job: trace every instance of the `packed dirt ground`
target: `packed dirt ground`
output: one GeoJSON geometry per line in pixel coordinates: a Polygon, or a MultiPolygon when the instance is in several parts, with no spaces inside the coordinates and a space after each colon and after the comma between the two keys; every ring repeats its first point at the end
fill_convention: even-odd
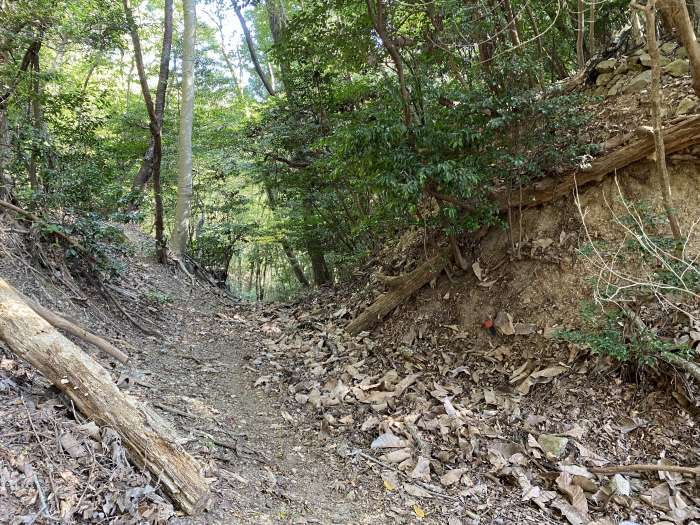
{"type": "MultiPolygon", "coordinates": [[[[26,249],[16,223],[4,220],[0,274],[25,294],[89,327],[129,353],[132,361],[125,367],[98,355],[120,387],[151,404],[176,427],[185,448],[203,463],[215,497],[207,512],[193,519],[180,515],[158,489],[158,480],[130,465],[116,434],[84,420],[64,397],[32,369],[4,350],[0,367],[0,518],[3,523],[269,523],[359,524],[364,523],[506,524],[510,523],[689,524],[699,521],[700,491],[695,477],[661,470],[609,472],[597,469],[632,464],[700,465],[696,391],[680,373],[649,373],[636,377],[633,370],[551,337],[553,327],[573,325],[586,274],[573,256],[581,228],[557,219],[572,214],[554,207],[524,216],[526,236],[521,243],[525,256],[515,259],[501,252],[508,239],[497,228],[471,249],[478,264],[466,273],[453,268],[372,332],[349,337],[342,327],[382,290],[372,279],[339,289],[324,289],[291,305],[257,305],[238,302],[206,284],[192,281],[176,267],[154,264],[151,241],[134,227],[125,229],[131,251],[119,257],[125,268],[120,279],[110,287],[113,303],[60,265],[47,272],[26,249]],[[500,317],[513,324],[514,334],[494,331],[482,322],[500,317]]],[[[425,244],[408,238],[379,269],[385,272],[408,272],[420,257],[410,250],[425,244]]],[[[588,203],[601,201],[590,193],[588,203]]]]}

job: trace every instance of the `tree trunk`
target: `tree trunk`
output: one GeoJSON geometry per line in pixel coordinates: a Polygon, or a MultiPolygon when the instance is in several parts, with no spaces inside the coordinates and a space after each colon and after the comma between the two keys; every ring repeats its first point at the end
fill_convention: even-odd
{"type": "Polygon", "coordinates": [[[648,52],[651,58],[651,71],[652,75],[651,84],[651,113],[652,127],[650,131],[653,136],[655,145],[655,161],[661,187],[662,198],[674,239],[680,240],[681,236],[680,228],[675,214],[673,210],[670,181],[666,163],[666,154],[662,134],[661,113],[662,109],[661,88],[660,54],[656,39],[655,0],[649,0],[646,6],[633,5],[644,12],[646,20],[647,44],[648,52]]]}
{"type": "Polygon", "coordinates": [[[192,174],[192,130],[195,92],[194,78],[195,40],[196,21],[195,0],[183,0],[184,22],[183,49],[182,90],[180,116],[178,155],[178,186],[174,228],[172,241],[173,251],[180,259],[185,253],[189,238],[189,227],[193,189],[192,174]]]}
{"type": "Polygon", "coordinates": [[[369,14],[372,24],[380,39],[384,47],[387,51],[395,67],[399,84],[399,89],[403,107],[403,120],[406,127],[410,128],[412,123],[411,98],[406,83],[403,60],[395,43],[388,31],[383,8],[383,0],[366,0],[369,14]]]}
{"type": "Polygon", "coordinates": [[[370,330],[396,308],[443,271],[449,259],[446,251],[442,251],[408,274],[398,277],[390,282],[391,290],[382,294],[366,309],[348,324],[345,330],[352,335],[356,335],[363,331],[370,330]]]}
{"type": "MultiPolygon", "coordinates": [[[[296,256],[294,251],[287,238],[283,237],[281,238],[280,243],[291,267],[297,279],[303,287],[308,288],[310,284],[304,273],[302,268],[296,256]]],[[[268,183],[265,183],[265,191],[268,198],[268,204],[273,212],[276,208],[276,203],[273,192],[268,183]]]]}
{"type": "Polygon", "coordinates": [[[589,0],[589,28],[588,43],[589,55],[593,56],[595,49],[595,12],[596,4],[595,0],[589,0]]]}
{"type": "Polygon", "coordinates": [[[13,189],[13,181],[7,170],[10,160],[10,138],[9,129],[7,123],[7,116],[5,104],[0,104],[0,200],[5,200],[12,201],[13,189]]]}
{"type": "Polygon", "coordinates": [[[249,53],[255,69],[266,90],[270,96],[275,96],[275,92],[270,82],[265,75],[259,61],[253,40],[244,17],[238,4],[234,2],[234,10],[241,26],[249,53]]]}
{"type": "MultiPolygon", "coordinates": [[[[157,259],[162,263],[167,262],[167,256],[164,235],[164,217],[160,176],[162,153],[162,124],[169,71],[170,52],[172,43],[173,17],[173,5],[172,0],[165,0],[164,9],[164,24],[159,73],[155,105],[152,99],[146,76],[140,39],[131,8],[128,0],[123,0],[125,14],[134,50],[134,56],[142,93],[148,114],[152,146],[152,163],[150,172],[153,179],[155,218],[156,244],[157,259]]],[[[143,184],[135,189],[142,189],[148,179],[147,172],[143,166],[134,182],[143,184]]],[[[150,142],[143,163],[147,164],[151,147],[150,142]]]]}
{"type": "Polygon", "coordinates": [[[13,352],[31,364],[68,397],[83,414],[100,426],[114,429],[120,436],[132,459],[138,466],[147,468],[178,507],[188,514],[193,514],[203,509],[209,498],[208,483],[201,473],[201,466],[177,442],[177,436],[171,427],[152,409],[119,389],[113,382],[109,373],[76,345],[62,335],[24,303],[6,282],[0,279],[0,340],[13,352]]]}
{"type": "Polygon", "coordinates": [[[41,192],[40,161],[41,152],[40,148],[43,125],[43,114],[41,102],[40,63],[39,55],[41,44],[33,45],[30,60],[31,82],[32,91],[30,100],[32,131],[33,129],[31,151],[28,172],[28,176],[31,188],[34,192],[41,192]]]}
{"type": "Polygon", "coordinates": [[[315,284],[319,286],[330,283],[333,280],[328,267],[322,250],[314,240],[307,241],[307,249],[311,263],[315,284]]]}
{"type": "Polygon", "coordinates": [[[512,5],[510,0],[503,0],[503,7],[506,17],[508,26],[508,30],[511,42],[514,47],[520,47],[520,39],[513,10],[512,5]]]}
{"type": "Polygon", "coordinates": [[[584,45],[584,35],[585,31],[584,14],[584,0],[578,0],[577,9],[577,35],[576,48],[577,64],[580,71],[585,67],[584,45]]]}
{"type": "Polygon", "coordinates": [[[665,0],[659,3],[661,13],[667,13],[671,19],[678,32],[681,42],[686,49],[689,59],[692,76],[692,85],[696,96],[700,97],[700,45],[697,41],[685,0],[665,0]]]}

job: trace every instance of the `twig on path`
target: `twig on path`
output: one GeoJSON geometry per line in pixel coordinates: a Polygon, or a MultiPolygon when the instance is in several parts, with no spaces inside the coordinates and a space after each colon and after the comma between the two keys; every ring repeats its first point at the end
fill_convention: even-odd
{"type": "Polygon", "coordinates": [[[426,484],[417,480],[409,479],[406,473],[384,462],[375,458],[359,449],[355,449],[349,454],[352,456],[359,456],[388,470],[395,472],[405,477],[410,482],[420,486],[422,488],[427,492],[436,497],[451,501],[459,501],[459,498],[436,491],[426,484]]]}
{"type": "MultiPolygon", "coordinates": [[[[219,439],[208,433],[195,428],[188,428],[192,432],[208,439],[213,443],[218,446],[229,449],[233,451],[240,456],[242,451],[252,456],[259,456],[265,461],[257,460],[263,463],[269,464],[272,463],[272,459],[268,457],[263,453],[253,449],[242,443],[219,439]]],[[[251,459],[258,459],[254,457],[251,459]]]]}
{"type": "Polygon", "coordinates": [[[126,311],[116,299],[108,290],[104,285],[101,285],[102,290],[105,295],[109,298],[118,309],[131,323],[144,333],[162,340],[163,335],[156,331],[146,327],[138,321],[126,311]]]}
{"type": "Polygon", "coordinates": [[[174,414],[189,418],[200,419],[198,415],[188,413],[174,407],[169,406],[161,403],[153,403],[153,406],[174,414]]]}
{"type": "Polygon", "coordinates": [[[627,465],[593,468],[589,469],[591,473],[600,474],[611,474],[631,472],[658,472],[662,471],[666,472],[670,472],[700,476],[700,467],[689,467],[672,465],[654,464],[632,464],[627,465]]]}

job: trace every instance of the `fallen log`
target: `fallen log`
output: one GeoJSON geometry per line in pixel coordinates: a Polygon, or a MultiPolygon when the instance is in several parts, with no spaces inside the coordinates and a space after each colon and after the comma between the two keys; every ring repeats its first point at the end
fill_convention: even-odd
{"type": "Polygon", "coordinates": [[[8,283],[0,278],[0,341],[19,357],[27,361],[70,398],[81,412],[100,426],[110,427],[119,434],[133,461],[140,467],[148,469],[177,506],[187,514],[196,513],[205,507],[209,499],[209,488],[197,461],[178,445],[176,433],[153,409],[120,390],[113,382],[109,373],[93,359],[60,333],[27,305],[8,283]]]}
{"type": "MultiPolygon", "coordinates": [[[[583,170],[574,170],[564,175],[548,177],[522,190],[522,199],[509,199],[506,191],[500,191],[494,195],[500,211],[505,213],[509,208],[521,206],[528,207],[537,206],[569,195],[575,186],[581,187],[594,182],[600,182],[606,177],[621,169],[653,155],[655,150],[654,138],[644,133],[640,139],[632,141],[615,151],[593,160],[588,168],[583,170]]],[[[665,148],[667,154],[682,150],[696,144],[700,143],[700,116],[693,116],[663,130],[663,137],[665,148]]]]}
{"type": "Polygon", "coordinates": [[[56,328],[63,330],[93,345],[116,359],[125,365],[128,361],[128,356],[106,340],[96,335],[89,332],[85,329],[35,302],[22,294],[8,284],[7,284],[26,304],[40,316],[56,328]]]}
{"type": "Polygon", "coordinates": [[[391,290],[379,296],[374,303],[367,308],[347,325],[346,330],[350,335],[356,335],[363,331],[371,329],[387,315],[435,277],[440,274],[445,267],[449,258],[446,251],[440,251],[439,253],[422,264],[410,273],[391,279],[391,290]]]}

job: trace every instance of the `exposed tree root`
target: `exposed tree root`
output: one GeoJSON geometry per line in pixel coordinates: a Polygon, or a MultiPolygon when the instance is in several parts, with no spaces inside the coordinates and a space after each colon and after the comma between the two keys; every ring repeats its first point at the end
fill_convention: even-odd
{"type": "Polygon", "coordinates": [[[123,364],[128,362],[128,356],[106,340],[96,335],[89,332],[82,327],[70,321],[33,301],[22,294],[8,284],[7,284],[18,296],[22,298],[27,305],[35,312],[54,327],[65,331],[95,346],[113,357],[123,364]]]}

